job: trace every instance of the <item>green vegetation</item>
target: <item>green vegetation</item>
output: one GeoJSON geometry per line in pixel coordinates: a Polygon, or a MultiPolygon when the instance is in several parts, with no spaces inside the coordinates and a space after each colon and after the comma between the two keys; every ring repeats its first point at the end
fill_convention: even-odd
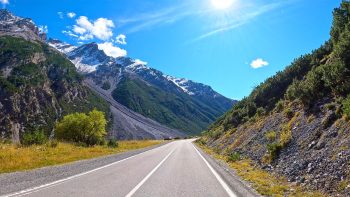
{"type": "MultiPolygon", "coordinates": [[[[17,98],[18,102],[26,99],[26,103],[34,98],[38,98],[40,113],[35,116],[29,114],[34,112],[34,110],[25,108],[27,107],[20,104],[20,109],[24,112],[16,116],[26,128],[25,132],[31,134],[41,129],[48,137],[55,125],[55,121],[61,116],[77,112],[87,113],[95,108],[105,113],[105,118],[110,121],[110,113],[109,104],[104,100],[85,87],[81,83],[83,78],[76,70],[75,66],[67,59],[59,53],[43,43],[28,41],[22,38],[7,36],[0,36],[0,69],[6,65],[8,69],[3,69],[0,75],[0,95],[4,95],[8,98],[12,97],[17,98]],[[58,113],[58,108],[62,108],[62,113],[58,113]]],[[[8,130],[6,124],[4,130],[8,130]]],[[[108,126],[112,126],[111,121],[108,126]]]]}
{"type": "Polygon", "coordinates": [[[0,68],[8,61],[10,57],[14,57],[18,59],[18,60],[22,60],[26,59],[30,57],[35,53],[40,53],[42,50],[40,44],[31,42],[24,39],[8,36],[1,36],[0,39],[0,68]]]}
{"type": "Polygon", "coordinates": [[[268,155],[265,155],[263,159],[263,162],[266,163],[270,163],[277,158],[279,154],[283,147],[281,143],[279,142],[275,142],[271,144],[267,144],[268,155]]]}
{"type": "Polygon", "coordinates": [[[43,131],[35,131],[37,132],[29,133],[25,133],[22,139],[21,144],[25,146],[36,145],[41,145],[46,143],[48,139],[43,131]]]}
{"type": "Polygon", "coordinates": [[[348,117],[350,117],[350,95],[345,99],[343,100],[342,105],[343,106],[342,109],[343,113],[348,117]]]}
{"type": "Polygon", "coordinates": [[[174,93],[165,91],[155,86],[150,86],[138,79],[130,79],[126,78],[121,80],[116,90],[113,91],[112,95],[117,101],[131,109],[145,116],[153,119],[172,128],[182,130],[190,134],[198,133],[204,129],[221,114],[220,110],[210,107],[206,104],[193,99],[189,95],[183,94],[174,94],[174,93]]]}
{"type": "MultiPolygon", "coordinates": [[[[251,119],[270,112],[274,109],[278,112],[283,111],[289,119],[295,115],[289,106],[282,104],[287,102],[291,103],[296,102],[301,103],[307,111],[311,106],[325,98],[335,99],[341,100],[347,96],[350,91],[350,1],[343,1],[340,7],[334,10],[334,18],[331,33],[331,39],[318,49],[313,51],[309,54],[297,58],[293,63],[284,70],[269,78],[254,89],[250,95],[239,102],[228,112],[214,123],[210,128],[208,134],[215,131],[215,128],[223,127],[225,131],[239,126],[251,119]]],[[[343,110],[346,115],[347,101],[343,101],[343,110]]]]}
{"type": "Polygon", "coordinates": [[[68,143],[59,142],[54,140],[43,145],[23,146],[18,146],[7,143],[0,143],[0,173],[6,173],[27,170],[43,167],[67,163],[81,160],[94,158],[128,151],[148,147],[162,143],[162,141],[153,141],[149,140],[141,141],[123,141],[119,142],[117,147],[107,146],[92,146],[88,147],[80,146],[68,143]]]}
{"type": "Polygon", "coordinates": [[[79,143],[83,143],[89,146],[100,144],[104,142],[104,137],[107,133],[106,132],[106,126],[107,122],[105,118],[104,113],[96,110],[93,110],[87,114],[81,113],[76,113],[65,116],[61,121],[56,124],[56,137],[59,139],[79,143]]]}
{"type": "Polygon", "coordinates": [[[231,162],[235,162],[240,160],[241,158],[241,157],[240,153],[236,152],[235,152],[231,154],[230,154],[228,158],[228,161],[231,162]]]}
{"type": "Polygon", "coordinates": [[[111,87],[111,85],[109,81],[107,81],[103,83],[101,88],[105,90],[109,90],[111,87]]]}
{"type": "Polygon", "coordinates": [[[283,128],[281,133],[280,136],[280,143],[282,147],[284,147],[291,141],[292,137],[292,132],[290,128],[284,127],[286,128],[283,128]]]}
{"type": "Polygon", "coordinates": [[[274,131],[270,131],[266,133],[265,132],[265,137],[268,141],[272,142],[276,140],[276,132],[274,131]]]}
{"type": "Polygon", "coordinates": [[[112,139],[108,140],[107,146],[113,148],[117,148],[119,144],[118,143],[116,139],[112,139]]]}

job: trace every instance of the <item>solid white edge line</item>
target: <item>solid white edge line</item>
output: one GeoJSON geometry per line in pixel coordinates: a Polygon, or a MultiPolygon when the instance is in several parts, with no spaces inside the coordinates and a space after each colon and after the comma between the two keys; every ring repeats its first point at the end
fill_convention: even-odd
{"type": "Polygon", "coordinates": [[[129,157],[112,163],[98,168],[72,176],[62,179],[46,184],[34,187],[17,192],[9,194],[1,195],[0,197],[5,197],[22,196],[30,194],[41,190],[55,186],[63,183],[70,180],[83,176],[102,169],[106,168],[119,163],[130,159],[140,155],[157,149],[166,147],[172,143],[168,143],[168,144],[152,149],[137,154],[129,157]]]}
{"type": "Polygon", "coordinates": [[[202,159],[206,164],[216,178],[227,193],[230,197],[237,197],[234,193],[230,188],[220,176],[212,167],[202,155],[194,145],[192,143],[192,145],[196,151],[197,153],[202,159]]]}
{"type": "Polygon", "coordinates": [[[176,149],[173,149],[157,166],[145,177],[144,178],[141,182],[132,189],[125,197],[130,197],[145,183],[152,175],[169,157],[174,151],[176,149]]]}

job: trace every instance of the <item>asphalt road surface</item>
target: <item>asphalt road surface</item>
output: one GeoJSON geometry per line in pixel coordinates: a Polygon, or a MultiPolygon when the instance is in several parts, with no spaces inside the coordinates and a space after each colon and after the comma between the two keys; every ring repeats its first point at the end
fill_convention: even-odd
{"type": "Polygon", "coordinates": [[[6,196],[64,197],[70,196],[85,197],[95,196],[102,197],[116,197],[121,196],[132,197],[130,196],[140,197],[144,196],[149,197],[184,196],[195,197],[214,196],[212,197],[239,196],[257,196],[255,192],[243,183],[228,170],[203,152],[192,143],[193,140],[182,140],[172,142],[156,148],[142,152],[132,156],[71,176],[33,187],[24,190],[3,195],[6,196]]]}

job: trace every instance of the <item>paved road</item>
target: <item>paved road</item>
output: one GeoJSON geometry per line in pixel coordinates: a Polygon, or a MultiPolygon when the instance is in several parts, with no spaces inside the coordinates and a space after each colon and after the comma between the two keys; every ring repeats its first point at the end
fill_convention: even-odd
{"type": "Polygon", "coordinates": [[[234,196],[255,196],[257,195],[235,177],[230,174],[207,155],[193,145],[191,140],[182,140],[169,143],[165,145],[115,162],[86,172],[43,185],[6,195],[4,196],[30,196],[45,197],[50,196],[59,197],[74,196],[81,197],[97,196],[101,197],[108,196],[131,196],[140,197],[145,196],[149,197],[182,196],[200,197],[209,196],[217,197],[234,196]]]}

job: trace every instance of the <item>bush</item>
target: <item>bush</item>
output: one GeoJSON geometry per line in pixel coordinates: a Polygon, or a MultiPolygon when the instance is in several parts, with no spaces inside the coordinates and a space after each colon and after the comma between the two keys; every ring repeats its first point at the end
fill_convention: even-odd
{"type": "Polygon", "coordinates": [[[278,101],[275,107],[275,109],[277,112],[281,112],[283,110],[284,106],[284,102],[281,100],[279,101],[278,101]]]}
{"type": "Polygon", "coordinates": [[[262,107],[261,107],[257,109],[256,114],[258,117],[264,116],[266,112],[264,108],[262,107]]]}
{"type": "Polygon", "coordinates": [[[265,133],[265,137],[268,141],[272,142],[275,141],[276,137],[276,132],[274,131],[267,131],[269,132],[265,133]]]}
{"type": "Polygon", "coordinates": [[[241,157],[240,153],[236,152],[232,153],[228,158],[228,161],[231,162],[235,162],[240,160],[241,158],[241,157]]]}
{"type": "Polygon", "coordinates": [[[285,114],[287,118],[292,118],[294,116],[294,112],[289,108],[288,108],[284,110],[284,114],[285,114]]]}
{"type": "Polygon", "coordinates": [[[292,137],[292,133],[291,129],[287,128],[284,128],[281,133],[280,136],[280,143],[282,146],[283,147],[289,143],[291,141],[292,137]]]}
{"type": "Polygon", "coordinates": [[[36,145],[41,145],[46,143],[47,142],[47,138],[43,131],[36,131],[32,133],[28,133],[30,132],[24,134],[22,139],[21,144],[25,146],[36,145]]]}
{"type": "Polygon", "coordinates": [[[196,143],[201,144],[199,145],[205,146],[207,142],[206,141],[205,139],[201,138],[200,138],[196,140],[196,143]]]}
{"type": "Polygon", "coordinates": [[[350,117],[350,95],[348,95],[346,99],[343,100],[342,104],[342,108],[343,114],[348,115],[346,116],[350,117]]]}
{"type": "Polygon", "coordinates": [[[93,110],[87,114],[81,113],[76,113],[65,116],[61,121],[56,124],[56,135],[58,139],[80,143],[84,143],[88,146],[91,146],[99,144],[103,141],[106,134],[106,127],[107,121],[106,121],[104,113],[96,110],[93,110]]]}
{"type": "Polygon", "coordinates": [[[278,156],[282,148],[282,145],[279,143],[271,143],[273,144],[268,144],[267,147],[268,152],[271,160],[275,160],[278,156]]]}
{"type": "Polygon", "coordinates": [[[108,147],[113,148],[117,148],[119,145],[116,139],[112,139],[108,140],[108,144],[107,142],[108,147]]]}

